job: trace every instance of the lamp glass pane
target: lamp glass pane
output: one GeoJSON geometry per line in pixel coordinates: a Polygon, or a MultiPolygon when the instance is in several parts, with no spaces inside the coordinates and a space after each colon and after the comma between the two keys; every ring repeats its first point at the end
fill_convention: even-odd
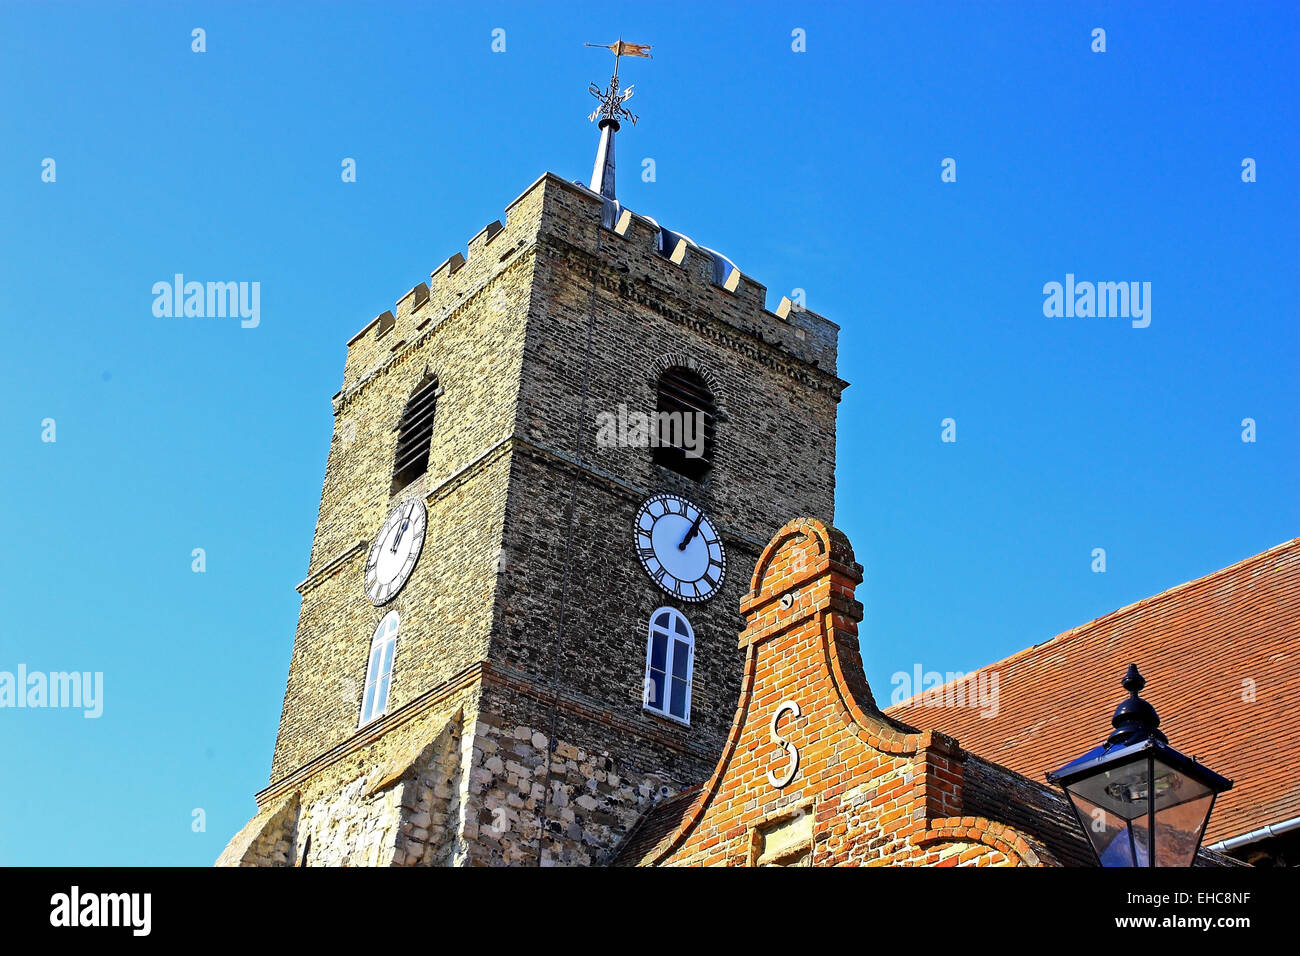
{"type": "MultiPolygon", "coordinates": [[[[1074,805],[1079,821],[1091,843],[1101,865],[1108,867],[1135,866],[1134,851],[1128,821],[1083,797],[1072,789],[1068,789],[1067,793],[1074,805]]],[[[1144,841],[1140,849],[1142,861],[1146,856],[1146,845],[1144,841]]]]}
{"type": "Polygon", "coordinates": [[[1133,849],[1136,867],[1147,867],[1151,865],[1149,861],[1149,850],[1151,845],[1149,841],[1150,830],[1149,817],[1144,815],[1133,819],[1129,825],[1129,834],[1133,849]]]}
{"type": "Polygon", "coordinates": [[[1127,821],[1146,816],[1148,809],[1148,759],[1143,755],[1127,763],[1112,767],[1088,777],[1069,784],[1067,788],[1072,798],[1079,797],[1113,815],[1127,821]]]}
{"type": "Polygon", "coordinates": [[[1197,800],[1211,793],[1210,788],[1200,781],[1180,771],[1174,769],[1157,757],[1154,761],[1154,767],[1156,802],[1156,810],[1157,814],[1166,809],[1187,802],[1197,800]]]}
{"type": "Polygon", "coordinates": [[[1205,795],[1156,811],[1156,866],[1179,867],[1191,866],[1200,842],[1201,834],[1211,809],[1214,795],[1207,790],[1205,795]]]}

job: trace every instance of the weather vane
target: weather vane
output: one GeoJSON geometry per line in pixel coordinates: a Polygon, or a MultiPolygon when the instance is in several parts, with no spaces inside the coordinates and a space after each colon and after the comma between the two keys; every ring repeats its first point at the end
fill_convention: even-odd
{"type": "Polygon", "coordinates": [[[612,124],[617,129],[620,118],[630,119],[634,126],[639,118],[625,107],[624,103],[632,97],[634,87],[630,85],[620,93],[618,72],[621,56],[650,58],[651,45],[630,43],[620,39],[614,43],[609,45],[586,43],[586,46],[608,49],[615,53],[616,57],[613,75],[608,88],[603,90],[593,82],[589,86],[589,92],[600,101],[600,105],[588,116],[591,122],[600,117],[602,126],[612,124]]]}

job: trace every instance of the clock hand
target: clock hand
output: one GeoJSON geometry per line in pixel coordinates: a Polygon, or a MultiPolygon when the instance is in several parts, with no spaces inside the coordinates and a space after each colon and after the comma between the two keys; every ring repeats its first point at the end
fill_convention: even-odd
{"type": "Polygon", "coordinates": [[[401,526],[399,527],[398,532],[390,549],[391,553],[395,554],[405,530],[409,527],[410,521],[410,517],[413,512],[414,504],[412,504],[410,509],[408,509],[408,513],[401,526]]]}
{"type": "Polygon", "coordinates": [[[697,517],[684,538],[678,546],[679,550],[684,551],[694,537],[698,534],[699,528],[703,518],[702,511],[697,517]]]}

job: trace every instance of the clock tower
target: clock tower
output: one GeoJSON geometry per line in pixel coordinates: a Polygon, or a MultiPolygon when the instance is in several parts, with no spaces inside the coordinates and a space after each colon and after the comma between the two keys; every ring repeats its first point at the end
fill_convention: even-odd
{"type": "MultiPolygon", "coordinates": [[[[836,376],[837,325],[782,298],[770,312],[765,289],[725,257],[619,204],[614,187],[614,138],[628,114],[616,71],[597,108],[601,142],[590,187],[545,173],[506,208],[505,223],[493,222],[348,342],[342,387],[334,397],[332,438],[268,786],[257,794],[258,812],[222,852],[222,865],[601,865],[650,804],[709,777],[721,752],[742,680],[740,604],[764,544],[793,515],[833,519],[836,408],[845,383],[836,376]]],[[[644,47],[618,42],[615,56],[644,55],[644,47]]]]}

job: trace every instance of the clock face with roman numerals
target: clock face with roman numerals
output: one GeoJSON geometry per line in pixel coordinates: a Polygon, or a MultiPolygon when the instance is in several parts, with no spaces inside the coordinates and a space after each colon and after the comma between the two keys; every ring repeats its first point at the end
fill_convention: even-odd
{"type": "Polygon", "coordinates": [[[670,494],[658,494],[647,499],[640,508],[635,523],[635,540],[638,557],[646,572],[660,588],[684,601],[699,602],[713,597],[721,586],[725,573],[725,555],[723,545],[715,526],[699,507],[685,498],[670,494]]]}
{"type": "Polygon", "coordinates": [[[425,505],[417,499],[413,498],[396,505],[376,536],[368,557],[364,572],[365,592],[372,604],[381,605],[394,598],[408,579],[421,553],[426,527],[425,505]]]}

